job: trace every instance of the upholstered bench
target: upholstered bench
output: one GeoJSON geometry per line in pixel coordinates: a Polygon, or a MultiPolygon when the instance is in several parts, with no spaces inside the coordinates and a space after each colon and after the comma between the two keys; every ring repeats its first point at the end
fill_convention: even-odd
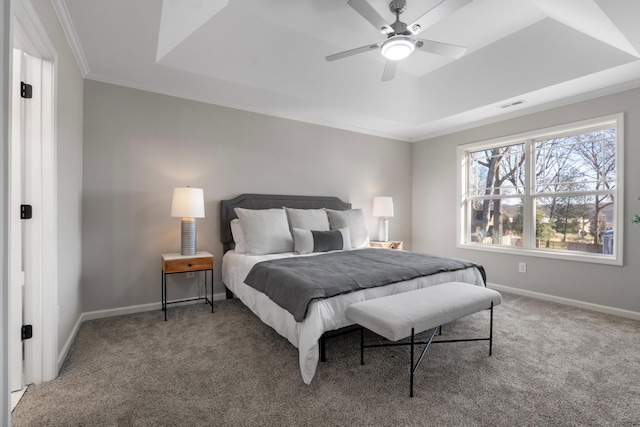
{"type": "Polygon", "coordinates": [[[411,345],[410,384],[410,396],[413,397],[413,376],[431,343],[470,341],[489,341],[489,356],[492,352],[493,306],[501,303],[501,294],[488,288],[459,282],[451,282],[416,290],[373,299],[352,304],[346,311],[347,318],[365,328],[393,342],[394,343],[371,344],[365,345],[363,329],[361,333],[361,364],[364,364],[364,348],[399,345],[411,345]],[[453,340],[433,340],[439,328],[443,325],[485,309],[491,309],[489,337],[453,340]],[[433,329],[428,342],[415,342],[415,334],[433,329]],[[414,367],[414,348],[415,344],[425,344],[422,353],[414,367]],[[410,342],[397,343],[397,341],[410,337],[410,342]]]}

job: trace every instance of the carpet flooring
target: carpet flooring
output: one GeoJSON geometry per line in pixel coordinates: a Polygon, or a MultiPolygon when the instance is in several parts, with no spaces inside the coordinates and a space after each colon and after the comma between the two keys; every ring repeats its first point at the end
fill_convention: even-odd
{"type": "MultiPolygon", "coordinates": [[[[217,301],[213,315],[204,304],[170,308],[167,323],[159,311],[84,322],[57,379],[29,388],[11,416],[13,426],[407,426],[640,426],[640,322],[524,297],[503,293],[504,303],[495,309],[493,356],[488,357],[488,342],[443,343],[430,348],[416,375],[415,398],[408,398],[408,347],[374,348],[365,352],[365,366],[359,365],[359,333],[346,334],[327,343],[327,362],[320,363],[312,385],[303,384],[299,371],[297,349],[270,329],[237,300],[217,301]]],[[[480,312],[443,327],[443,339],[487,335],[489,312],[480,312]]]]}

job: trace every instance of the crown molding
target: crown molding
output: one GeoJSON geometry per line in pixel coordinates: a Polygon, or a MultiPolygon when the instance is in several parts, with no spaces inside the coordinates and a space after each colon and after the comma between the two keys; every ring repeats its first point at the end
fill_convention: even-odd
{"type": "Polygon", "coordinates": [[[52,0],[52,4],[71,49],[84,79],[86,78],[90,71],[88,64],[70,16],[64,0],[52,0]]]}

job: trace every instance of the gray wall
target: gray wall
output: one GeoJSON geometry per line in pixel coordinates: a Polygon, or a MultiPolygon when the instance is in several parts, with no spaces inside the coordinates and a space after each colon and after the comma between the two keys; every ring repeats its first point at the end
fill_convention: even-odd
{"type": "Polygon", "coordinates": [[[75,61],[50,0],[32,0],[33,5],[57,54],[56,93],[56,152],[57,240],[58,305],[60,309],[60,320],[58,326],[58,355],[61,352],[82,312],[81,260],[82,256],[81,239],[82,152],[83,106],[83,78],[75,61]]]}
{"type": "Polygon", "coordinates": [[[8,187],[8,149],[9,145],[8,114],[10,106],[7,91],[9,86],[10,30],[10,2],[4,1],[0,7],[0,362],[0,425],[10,425],[10,406],[8,349],[9,341],[8,324],[9,326],[8,275],[7,255],[8,245],[6,237],[8,232],[6,215],[7,209],[8,187]]]}
{"type": "Polygon", "coordinates": [[[640,212],[640,169],[637,165],[640,154],[640,89],[635,89],[530,115],[419,142],[414,145],[413,156],[413,250],[467,258],[479,262],[486,267],[489,282],[522,290],[640,313],[640,263],[638,259],[640,251],[640,228],[630,224],[633,212],[640,212]],[[624,267],[576,262],[552,260],[544,258],[509,255],[456,248],[456,214],[457,146],[464,144],[611,114],[625,112],[625,141],[624,188],[625,210],[624,267]],[[527,262],[527,274],[518,273],[518,261],[527,262]]]}
{"type": "MultiPolygon", "coordinates": [[[[394,197],[396,216],[389,221],[390,238],[405,241],[407,247],[411,247],[411,144],[165,96],[88,80],[84,89],[83,211],[83,308],[84,312],[160,302],[161,253],[180,252],[180,219],[169,217],[173,187],[188,186],[204,188],[206,217],[198,220],[198,249],[212,252],[215,257],[215,294],[223,293],[220,273],[222,249],[219,239],[219,201],[244,193],[258,193],[336,196],[365,211],[371,236],[377,236],[377,219],[371,216],[373,196],[386,195],[394,197]]],[[[168,278],[169,299],[184,297],[194,291],[194,281],[175,275],[168,278]]]]}

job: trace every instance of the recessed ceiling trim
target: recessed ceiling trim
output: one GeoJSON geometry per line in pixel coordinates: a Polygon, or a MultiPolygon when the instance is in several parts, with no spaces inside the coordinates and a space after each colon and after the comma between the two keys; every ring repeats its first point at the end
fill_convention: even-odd
{"type": "Polygon", "coordinates": [[[566,0],[561,2],[556,0],[531,0],[550,17],[574,29],[590,36],[607,44],[636,57],[640,56],[634,47],[624,35],[599,6],[594,0],[566,0]]]}
{"type": "Polygon", "coordinates": [[[208,0],[204,2],[201,0],[163,0],[161,17],[158,38],[157,55],[156,60],[157,62],[174,49],[188,37],[205,23],[228,5],[229,0],[208,0]]]}

